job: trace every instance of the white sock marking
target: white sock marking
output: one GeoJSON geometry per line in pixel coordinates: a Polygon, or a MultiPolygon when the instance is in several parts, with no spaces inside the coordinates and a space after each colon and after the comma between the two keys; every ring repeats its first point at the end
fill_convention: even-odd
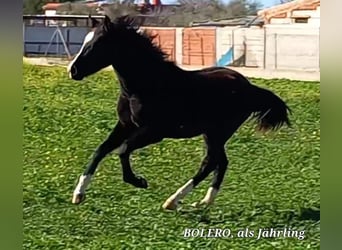
{"type": "Polygon", "coordinates": [[[204,203],[209,204],[213,203],[218,192],[219,191],[215,188],[211,187],[209,187],[207,192],[204,198],[202,199],[201,203],[204,203]]]}
{"type": "Polygon", "coordinates": [[[193,181],[192,179],[190,180],[176,191],[173,195],[168,198],[168,200],[170,200],[174,202],[174,203],[178,203],[179,200],[183,198],[192,190],[194,186],[193,185],[193,181]]]}
{"type": "Polygon", "coordinates": [[[127,142],[126,144],[125,142],[121,144],[116,150],[117,154],[120,154],[118,155],[125,153],[127,148],[127,142]]]}
{"type": "Polygon", "coordinates": [[[84,194],[87,187],[90,183],[91,181],[92,175],[81,175],[79,179],[78,185],[76,187],[74,191],[74,193],[75,195],[80,194],[84,194]]]}

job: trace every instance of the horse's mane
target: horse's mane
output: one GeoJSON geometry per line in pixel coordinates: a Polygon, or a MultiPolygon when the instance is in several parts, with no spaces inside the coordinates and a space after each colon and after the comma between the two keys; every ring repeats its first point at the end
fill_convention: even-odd
{"type": "Polygon", "coordinates": [[[141,29],[140,25],[137,24],[136,18],[126,16],[122,16],[124,17],[119,17],[115,19],[115,23],[118,28],[126,30],[126,31],[131,43],[133,43],[140,47],[142,52],[145,52],[149,54],[149,57],[161,59],[162,61],[169,62],[169,55],[164,52],[153,40],[157,35],[152,35],[150,31],[146,29],[141,29]]]}

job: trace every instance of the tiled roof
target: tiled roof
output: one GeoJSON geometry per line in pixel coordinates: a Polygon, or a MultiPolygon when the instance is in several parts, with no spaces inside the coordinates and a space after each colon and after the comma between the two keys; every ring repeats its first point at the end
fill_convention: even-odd
{"type": "Polygon", "coordinates": [[[244,17],[239,17],[226,19],[216,20],[210,20],[204,21],[194,22],[193,21],[191,26],[238,26],[244,26],[257,25],[261,25],[263,24],[263,20],[257,16],[246,16],[244,17]]]}
{"type": "Polygon", "coordinates": [[[315,10],[319,5],[320,7],[320,0],[295,0],[290,2],[278,5],[262,10],[258,12],[258,16],[262,17],[266,22],[268,21],[272,18],[282,17],[286,17],[287,13],[291,12],[295,10],[315,10]]]}
{"type": "MultiPolygon", "coordinates": [[[[67,3],[47,3],[41,8],[44,10],[57,10],[57,8],[67,3]]],[[[84,4],[90,7],[94,7],[98,6],[98,3],[96,2],[88,2],[90,3],[85,2],[84,4]]],[[[75,2],[73,3],[77,3],[79,2],[75,2]]]]}

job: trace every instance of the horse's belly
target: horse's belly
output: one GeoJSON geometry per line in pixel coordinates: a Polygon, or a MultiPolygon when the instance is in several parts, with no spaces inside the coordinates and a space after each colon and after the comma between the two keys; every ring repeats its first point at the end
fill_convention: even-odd
{"type": "Polygon", "coordinates": [[[168,126],[166,130],[165,128],[165,137],[170,138],[190,138],[203,134],[204,130],[204,129],[199,126],[182,125],[179,125],[175,126],[168,126]]]}

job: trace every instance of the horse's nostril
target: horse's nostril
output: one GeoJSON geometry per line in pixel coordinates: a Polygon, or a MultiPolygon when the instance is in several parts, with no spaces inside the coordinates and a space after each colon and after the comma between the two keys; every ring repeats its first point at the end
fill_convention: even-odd
{"type": "Polygon", "coordinates": [[[77,70],[76,66],[73,65],[71,68],[71,71],[70,71],[72,75],[76,75],[77,74],[77,70]]]}

